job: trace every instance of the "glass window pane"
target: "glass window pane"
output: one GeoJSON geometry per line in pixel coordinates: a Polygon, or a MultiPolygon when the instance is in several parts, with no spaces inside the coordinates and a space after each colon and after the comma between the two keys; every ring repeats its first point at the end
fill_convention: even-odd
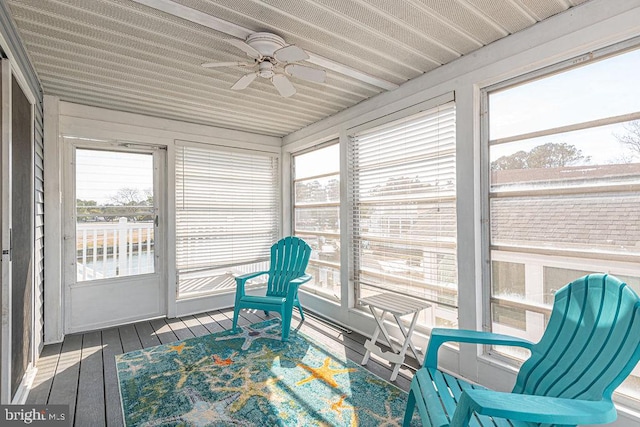
{"type": "Polygon", "coordinates": [[[638,121],[637,148],[629,142],[634,140],[635,121],[536,138],[495,145],[490,147],[491,191],[508,191],[533,189],[621,184],[640,184],[640,121],[638,121]]]}
{"type": "Polygon", "coordinates": [[[305,290],[316,293],[331,300],[339,301],[341,297],[340,252],[340,172],[339,145],[337,141],[330,145],[322,147],[306,153],[292,156],[295,174],[294,185],[294,234],[303,239],[313,248],[307,271],[313,278],[302,286],[305,290]]]}
{"type": "Polygon", "coordinates": [[[491,94],[489,99],[490,113],[490,140],[573,124],[640,111],[640,87],[637,83],[638,70],[640,70],[640,49],[595,62],[589,62],[585,65],[560,73],[535,80],[491,94]]]}
{"type": "Polygon", "coordinates": [[[149,154],[81,149],[75,149],[75,158],[77,281],[87,281],[151,273],[155,272],[154,243],[154,223],[155,215],[153,185],[153,156],[149,154]]]}
{"type": "Polygon", "coordinates": [[[491,245],[563,250],[575,250],[591,253],[599,253],[640,255],[640,226],[637,221],[640,214],[640,194],[632,192],[613,192],[609,193],[597,193],[539,196],[535,195],[492,199],[490,203],[491,215],[491,245]]]}
{"type": "Polygon", "coordinates": [[[491,264],[492,266],[492,295],[498,297],[510,297],[525,298],[525,265],[521,263],[498,261],[493,260],[491,264]]]}
{"type": "Polygon", "coordinates": [[[295,183],[295,201],[296,205],[300,205],[316,203],[324,203],[329,202],[338,203],[340,198],[340,182],[339,175],[334,175],[297,181],[295,183]]]}
{"type": "Polygon", "coordinates": [[[317,149],[307,153],[296,155],[294,156],[295,180],[332,173],[339,171],[340,163],[339,144],[333,144],[328,146],[317,149]]]}
{"type": "Polygon", "coordinates": [[[295,226],[296,232],[300,232],[304,233],[315,232],[331,233],[338,234],[340,230],[339,223],[339,207],[310,208],[295,208],[295,226]]]}

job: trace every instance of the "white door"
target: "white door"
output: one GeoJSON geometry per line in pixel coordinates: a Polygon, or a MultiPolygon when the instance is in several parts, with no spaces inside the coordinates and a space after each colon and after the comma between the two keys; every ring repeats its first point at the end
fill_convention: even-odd
{"type": "Polygon", "coordinates": [[[0,126],[1,130],[0,173],[2,181],[0,192],[0,209],[1,217],[0,238],[2,242],[1,311],[0,346],[1,350],[0,377],[0,403],[20,403],[26,394],[36,349],[34,298],[35,293],[33,276],[34,262],[34,154],[33,147],[35,99],[7,58],[1,61],[0,83],[0,126]]]}
{"type": "Polygon", "coordinates": [[[160,184],[164,179],[165,151],[159,148],[129,143],[88,141],[80,139],[64,138],[67,156],[66,193],[71,196],[65,198],[65,274],[66,289],[65,332],[77,332],[101,328],[159,316],[166,314],[166,284],[164,266],[163,198],[160,184]]]}

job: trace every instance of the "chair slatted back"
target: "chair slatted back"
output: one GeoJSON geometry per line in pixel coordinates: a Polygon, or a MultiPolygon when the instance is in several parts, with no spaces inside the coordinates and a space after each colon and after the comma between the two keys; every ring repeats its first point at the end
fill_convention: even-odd
{"type": "Polygon", "coordinates": [[[630,287],[616,278],[605,274],[593,274],[581,278],[564,287],[556,293],[553,310],[543,337],[532,349],[531,356],[521,367],[513,392],[518,393],[598,401],[603,399],[610,399],[614,390],[631,372],[640,358],[640,299],[630,287]]]}
{"type": "Polygon", "coordinates": [[[266,296],[286,297],[289,281],[304,275],[311,253],[311,247],[303,240],[294,236],[290,236],[277,241],[271,248],[271,258],[267,291],[266,296]]]}

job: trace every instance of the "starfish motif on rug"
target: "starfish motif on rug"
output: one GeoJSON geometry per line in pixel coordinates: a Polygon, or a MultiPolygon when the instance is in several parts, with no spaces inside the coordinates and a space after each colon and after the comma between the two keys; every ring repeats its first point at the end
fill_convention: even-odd
{"type": "Polygon", "coordinates": [[[225,359],[223,359],[215,353],[212,357],[214,360],[214,364],[220,366],[229,366],[234,363],[232,358],[236,356],[238,352],[234,352],[231,356],[225,359]]]}
{"type": "MultiPolygon", "coordinates": [[[[243,408],[249,399],[253,397],[262,397],[266,402],[270,401],[275,386],[280,379],[276,377],[271,377],[261,381],[254,381],[252,378],[252,372],[248,369],[244,369],[237,374],[242,376],[243,380],[238,386],[217,387],[217,390],[221,391],[236,392],[240,392],[240,397],[238,397],[230,408],[230,412],[236,412],[243,408]]],[[[233,381],[229,381],[231,384],[233,381]]]]}
{"type": "Polygon", "coordinates": [[[330,409],[326,409],[322,412],[328,412],[332,411],[336,413],[340,420],[344,420],[344,416],[347,415],[349,416],[349,425],[354,427],[358,425],[358,419],[355,407],[345,402],[347,395],[342,394],[337,401],[327,400],[330,409]]]}
{"type": "Polygon", "coordinates": [[[397,427],[401,424],[398,423],[398,418],[393,416],[389,401],[386,401],[384,405],[385,407],[386,414],[378,414],[374,412],[367,409],[366,412],[368,412],[371,416],[377,420],[376,426],[383,427],[397,427]]]}
{"type": "Polygon", "coordinates": [[[178,366],[175,371],[164,372],[150,376],[151,380],[163,376],[173,376],[177,373],[179,374],[179,378],[176,384],[176,388],[181,388],[190,376],[195,372],[206,372],[219,371],[219,369],[216,365],[209,362],[209,358],[206,356],[195,362],[184,362],[176,358],[174,361],[178,366]]]}
{"type": "Polygon", "coordinates": [[[243,350],[249,349],[254,341],[260,338],[270,339],[275,340],[280,340],[279,336],[275,336],[272,332],[270,337],[268,334],[272,329],[280,326],[279,322],[262,329],[255,329],[249,326],[241,327],[242,333],[221,337],[216,338],[216,341],[219,341],[235,339],[244,338],[245,340],[241,348],[243,350]]]}
{"type": "Polygon", "coordinates": [[[227,425],[247,426],[251,424],[230,417],[229,407],[240,395],[240,393],[234,393],[222,399],[212,402],[206,401],[198,392],[188,386],[183,392],[187,397],[192,405],[192,410],[183,414],[153,420],[141,425],[147,427],[161,426],[176,422],[184,422],[195,427],[202,427],[209,426],[217,422],[223,422],[227,425]]]}
{"type": "Polygon", "coordinates": [[[169,346],[170,350],[177,351],[180,355],[185,348],[185,342],[180,343],[182,344],[175,345],[171,345],[169,346]]]}
{"type": "Polygon", "coordinates": [[[311,376],[297,382],[296,385],[299,386],[308,382],[318,379],[322,380],[332,387],[337,388],[338,384],[334,378],[335,375],[343,373],[353,372],[358,370],[354,368],[334,369],[330,367],[331,361],[331,357],[326,357],[321,367],[316,368],[300,363],[297,366],[311,372],[311,376]]]}

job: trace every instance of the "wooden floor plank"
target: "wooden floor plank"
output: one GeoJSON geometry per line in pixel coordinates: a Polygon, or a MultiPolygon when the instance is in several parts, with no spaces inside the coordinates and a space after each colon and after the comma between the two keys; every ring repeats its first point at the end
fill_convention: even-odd
{"type": "Polygon", "coordinates": [[[81,358],[75,421],[75,425],[79,427],[88,426],[102,426],[106,424],[105,415],[105,404],[102,349],[102,345],[101,332],[95,332],[85,333],[83,337],[82,354],[81,358]]]}
{"type": "Polygon", "coordinates": [[[31,389],[26,401],[27,404],[37,404],[47,401],[60,357],[62,347],[62,343],[56,343],[44,347],[38,360],[36,366],[38,370],[31,389]]]}
{"type": "Polygon", "coordinates": [[[191,338],[195,336],[184,323],[180,318],[174,318],[172,319],[167,319],[167,323],[171,329],[180,340],[191,338]]]}
{"type": "Polygon", "coordinates": [[[166,344],[180,340],[175,334],[167,323],[165,319],[155,319],[150,322],[151,326],[155,329],[156,335],[162,344],[166,344]]]}
{"type": "Polygon", "coordinates": [[[210,316],[223,327],[223,329],[227,330],[231,329],[232,325],[233,308],[230,312],[231,313],[231,317],[227,316],[224,312],[219,310],[214,312],[209,312],[210,316]]]}
{"type": "Polygon", "coordinates": [[[73,425],[75,413],[79,372],[80,366],[82,339],[82,335],[76,334],[66,336],[63,343],[57,367],[56,375],[53,380],[52,387],[47,404],[64,404],[69,405],[70,409],[69,415],[70,425],[73,425]]]}
{"type": "Polygon", "coordinates": [[[201,336],[208,335],[209,331],[196,319],[192,316],[187,316],[181,318],[183,322],[188,328],[196,337],[201,336]]]}
{"type": "Polygon", "coordinates": [[[210,317],[208,313],[201,313],[194,316],[210,333],[214,333],[224,331],[224,328],[217,323],[214,319],[210,317]]]}
{"type": "Polygon", "coordinates": [[[123,353],[119,332],[117,328],[113,328],[102,331],[103,353],[103,363],[105,398],[105,405],[106,427],[121,427],[125,424],[123,422],[122,409],[117,376],[115,356],[123,353]]]}
{"type": "Polygon", "coordinates": [[[256,310],[241,310],[239,314],[241,316],[245,318],[250,324],[260,322],[264,319],[262,318],[256,314],[256,310]]]}
{"type": "Polygon", "coordinates": [[[162,344],[155,331],[152,325],[147,321],[142,322],[137,322],[134,326],[141,341],[143,348],[152,347],[157,346],[162,344]]]}
{"type": "Polygon", "coordinates": [[[128,352],[141,349],[142,345],[139,337],[135,328],[133,324],[128,324],[118,328],[122,344],[123,352],[127,353],[128,352]]]}

